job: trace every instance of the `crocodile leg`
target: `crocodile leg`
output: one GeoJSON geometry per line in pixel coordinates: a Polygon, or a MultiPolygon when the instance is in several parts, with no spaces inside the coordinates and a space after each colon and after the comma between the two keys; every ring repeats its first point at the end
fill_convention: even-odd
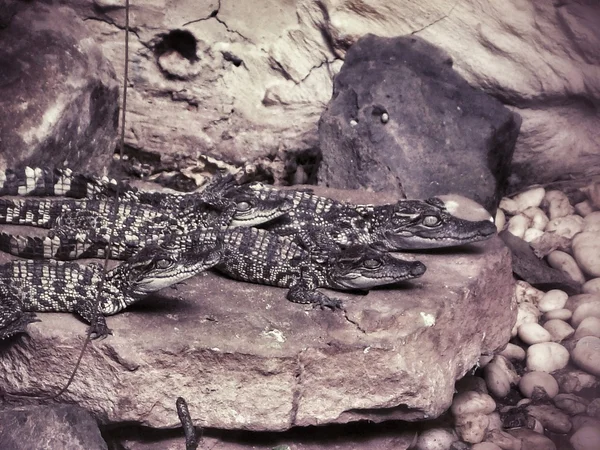
{"type": "Polygon", "coordinates": [[[0,341],[18,333],[26,333],[27,324],[39,321],[34,313],[23,311],[20,303],[10,288],[5,285],[0,285],[0,341]]]}
{"type": "Polygon", "coordinates": [[[314,282],[306,278],[301,278],[291,286],[287,294],[287,299],[295,303],[312,304],[322,309],[325,308],[337,309],[341,308],[342,304],[341,300],[334,298],[330,298],[321,292],[317,291],[314,282]]]}
{"type": "Polygon", "coordinates": [[[104,338],[110,334],[112,334],[106,323],[106,319],[100,310],[98,306],[100,302],[96,305],[96,298],[83,298],[76,302],[73,307],[73,311],[77,314],[90,325],[90,331],[92,339],[104,338]],[[94,307],[98,308],[95,313],[94,307]]]}

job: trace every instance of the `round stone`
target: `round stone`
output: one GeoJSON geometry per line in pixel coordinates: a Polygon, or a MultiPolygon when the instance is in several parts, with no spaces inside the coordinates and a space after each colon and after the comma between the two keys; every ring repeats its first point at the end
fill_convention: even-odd
{"type": "Polygon", "coordinates": [[[589,426],[583,426],[574,433],[569,440],[574,450],[596,450],[600,449],[600,431],[597,427],[589,426]]]}
{"type": "Polygon", "coordinates": [[[572,426],[569,416],[561,410],[550,404],[539,404],[541,405],[531,404],[526,407],[527,411],[529,415],[539,420],[545,429],[553,432],[562,434],[567,433],[571,430],[572,426]]]}
{"type": "Polygon", "coordinates": [[[555,342],[560,342],[568,338],[574,334],[575,330],[566,322],[562,320],[554,319],[548,321],[544,324],[543,328],[547,330],[551,336],[551,340],[555,342]]]}
{"type": "Polygon", "coordinates": [[[500,355],[496,355],[484,369],[484,378],[490,392],[497,398],[503,398],[509,394],[512,384],[514,384],[518,381],[519,377],[511,363],[504,357],[500,355]]]}
{"type": "Polygon", "coordinates": [[[511,361],[521,361],[525,359],[526,355],[525,350],[521,347],[512,343],[508,343],[504,349],[498,354],[504,357],[511,361]]]}
{"type": "Polygon", "coordinates": [[[498,233],[502,231],[506,223],[506,217],[502,209],[498,208],[496,214],[494,221],[498,233]]]}
{"type": "Polygon", "coordinates": [[[561,290],[554,289],[547,292],[540,300],[538,304],[538,308],[541,312],[545,313],[554,310],[563,309],[566,303],[568,298],[568,294],[561,290]]]}
{"type": "Polygon", "coordinates": [[[533,228],[528,228],[525,232],[523,236],[523,240],[526,242],[531,242],[540,237],[544,234],[544,232],[540,230],[533,228]]]}
{"type": "Polygon", "coordinates": [[[553,250],[547,257],[547,261],[551,267],[561,271],[575,282],[582,284],[586,281],[582,271],[573,257],[567,253],[559,250],[553,250]]]}
{"type": "Polygon", "coordinates": [[[510,233],[517,237],[523,239],[525,232],[528,228],[531,220],[525,216],[519,214],[509,219],[507,228],[510,233]]]}
{"type": "Polygon", "coordinates": [[[585,293],[600,294],[600,277],[596,278],[594,278],[587,281],[582,287],[582,292],[585,293]]]}
{"type": "Polygon", "coordinates": [[[574,205],[575,212],[579,215],[585,218],[585,217],[593,212],[593,207],[591,203],[587,200],[583,200],[585,201],[578,203],[574,205]]]}
{"type": "Polygon", "coordinates": [[[574,339],[579,339],[586,336],[591,336],[600,337],[600,318],[591,316],[583,319],[577,328],[574,335],[574,339]]]}
{"type": "Polygon", "coordinates": [[[574,236],[572,243],[572,249],[575,260],[579,266],[584,272],[593,277],[600,277],[600,231],[585,231],[574,236]]]}
{"type": "Polygon", "coordinates": [[[572,311],[568,310],[570,309],[562,308],[564,309],[559,309],[551,311],[545,313],[543,317],[545,321],[552,320],[561,320],[566,321],[572,318],[572,311]]]}
{"type": "Polygon", "coordinates": [[[593,302],[584,303],[580,304],[574,311],[571,320],[571,325],[576,328],[580,325],[583,320],[588,317],[595,317],[600,318],[600,301],[591,301],[593,302]]]}
{"type": "Polygon", "coordinates": [[[517,205],[517,211],[523,211],[530,207],[539,207],[545,195],[545,189],[541,187],[530,189],[515,196],[513,198],[517,205]]]}
{"type": "Polygon", "coordinates": [[[537,230],[542,231],[544,230],[549,220],[545,213],[539,208],[535,207],[531,207],[523,211],[523,215],[531,219],[530,227],[537,230]]]}
{"type": "Polygon", "coordinates": [[[584,223],[584,219],[577,215],[569,215],[569,216],[557,218],[549,221],[544,231],[556,233],[558,235],[571,239],[578,233],[580,233],[583,229],[584,223]]]}
{"type": "Polygon", "coordinates": [[[553,376],[545,372],[534,371],[523,374],[519,383],[519,389],[525,397],[530,398],[533,396],[536,387],[543,389],[550,398],[555,397],[559,391],[559,387],[557,382],[553,376]]]}
{"type": "Polygon", "coordinates": [[[568,198],[566,194],[561,191],[553,190],[549,191],[545,194],[544,202],[547,206],[548,212],[551,219],[554,219],[559,217],[563,217],[574,213],[574,209],[571,205],[568,198]]]}
{"type": "Polygon", "coordinates": [[[530,371],[540,371],[549,373],[563,368],[566,366],[569,360],[569,353],[565,347],[557,343],[551,342],[543,342],[545,343],[534,344],[529,347],[527,351],[527,369],[530,371]]]}
{"type": "Polygon", "coordinates": [[[462,416],[468,414],[489,414],[495,410],[496,404],[494,400],[490,395],[473,391],[467,391],[455,395],[451,407],[452,414],[456,417],[462,416]]]}
{"type": "Polygon", "coordinates": [[[535,323],[537,324],[540,313],[536,306],[530,303],[527,302],[519,304],[517,312],[517,318],[515,324],[513,328],[513,336],[516,336],[520,327],[526,323],[535,323]]]}
{"type": "Polygon", "coordinates": [[[483,441],[487,427],[489,423],[489,419],[487,415],[483,414],[465,414],[467,415],[456,416],[455,419],[456,430],[461,439],[467,443],[474,444],[483,441]]]}
{"type": "Polygon", "coordinates": [[[571,352],[571,356],[574,362],[578,367],[587,372],[596,376],[600,376],[600,338],[593,336],[586,336],[579,340],[571,352]]]}
{"type": "Polygon", "coordinates": [[[444,428],[433,428],[420,433],[416,445],[416,450],[445,450],[449,449],[453,442],[457,441],[458,439],[456,435],[452,429],[444,428]]]}
{"type": "Polygon", "coordinates": [[[585,216],[584,221],[584,231],[600,231],[600,211],[595,211],[585,216]]]}
{"type": "Polygon", "coordinates": [[[525,343],[530,345],[544,342],[548,342],[552,340],[551,334],[543,327],[537,323],[525,323],[521,325],[518,329],[518,335],[521,340],[525,343]]]}

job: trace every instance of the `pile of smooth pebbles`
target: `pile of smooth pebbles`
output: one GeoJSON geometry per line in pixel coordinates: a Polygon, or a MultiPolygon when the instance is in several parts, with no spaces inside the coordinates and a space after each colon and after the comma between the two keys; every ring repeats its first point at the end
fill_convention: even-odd
{"type": "Polygon", "coordinates": [[[432,428],[420,433],[415,448],[419,450],[471,449],[481,450],[600,450],[600,183],[594,183],[579,190],[578,196],[539,187],[502,200],[496,219],[499,231],[503,229],[528,242],[538,255],[546,258],[549,264],[582,285],[582,293],[570,296],[560,290],[540,291],[524,281],[516,281],[515,294],[518,306],[518,319],[513,329],[511,342],[497,355],[482,357],[476,375],[469,375],[458,381],[451,409],[454,426],[432,428]]]}

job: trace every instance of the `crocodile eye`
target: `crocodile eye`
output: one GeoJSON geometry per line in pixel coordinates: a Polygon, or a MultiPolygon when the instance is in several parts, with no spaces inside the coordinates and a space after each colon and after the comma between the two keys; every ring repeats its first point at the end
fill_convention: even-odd
{"type": "Polygon", "coordinates": [[[369,269],[375,269],[379,268],[382,264],[381,261],[374,259],[368,259],[363,262],[364,267],[365,267],[369,269]]]}
{"type": "Polygon", "coordinates": [[[434,227],[440,224],[442,222],[441,221],[438,217],[434,216],[425,216],[422,222],[424,226],[430,227],[434,227]]]}
{"type": "Polygon", "coordinates": [[[172,265],[172,261],[168,259],[160,259],[155,262],[155,267],[159,269],[165,269],[171,266],[172,265]]]}
{"type": "Polygon", "coordinates": [[[236,209],[241,212],[245,212],[251,209],[252,205],[249,202],[243,201],[236,203],[236,209]]]}

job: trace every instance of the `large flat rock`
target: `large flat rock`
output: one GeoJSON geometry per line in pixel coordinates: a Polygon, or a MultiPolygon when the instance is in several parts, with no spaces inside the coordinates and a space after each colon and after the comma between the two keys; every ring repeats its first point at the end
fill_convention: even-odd
{"type": "MultiPolygon", "coordinates": [[[[365,419],[377,422],[389,419],[416,420],[438,416],[450,405],[455,381],[476,363],[481,353],[490,353],[507,343],[516,314],[509,253],[498,237],[489,241],[428,255],[402,255],[422,260],[429,269],[422,278],[393,289],[376,289],[365,295],[334,293],[344,300],[345,310],[336,312],[316,310],[288,302],[282,289],[233,281],[212,273],[197,276],[176,290],[167,290],[107,320],[115,335],[89,346],[72,385],[61,401],[75,402],[93,412],[106,423],[131,422],[154,427],[173,427],[179,424],[174,408],[176,396],[187,398],[193,416],[203,426],[229,429],[282,430],[293,426],[343,422],[365,419]]],[[[42,322],[30,325],[30,335],[0,344],[0,391],[44,395],[57,392],[67,380],[83,343],[86,326],[70,314],[39,314],[42,322]]]]}

